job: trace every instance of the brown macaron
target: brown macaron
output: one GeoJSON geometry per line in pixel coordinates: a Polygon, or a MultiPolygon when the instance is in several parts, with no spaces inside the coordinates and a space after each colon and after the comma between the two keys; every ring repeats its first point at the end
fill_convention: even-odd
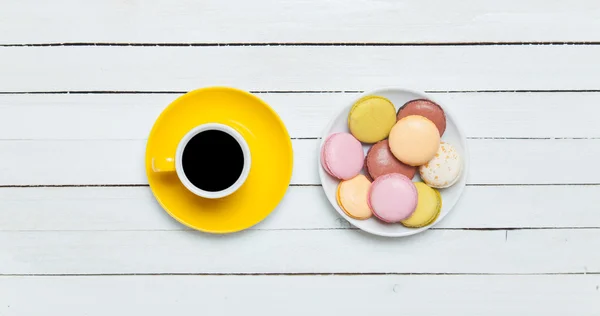
{"type": "Polygon", "coordinates": [[[364,164],[364,174],[369,181],[373,182],[374,180],[371,176],[368,169],[367,162],[367,156],[365,156],[364,164]]]}
{"type": "Polygon", "coordinates": [[[446,118],[445,113],[441,107],[437,104],[429,100],[423,99],[415,99],[417,100],[412,100],[406,103],[398,110],[397,117],[397,121],[405,117],[412,115],[419,115],[424,117],[432,121],[438,130],[441,137],[445,131],[446,127],[446,118]]]}
{"type": "Polygon", "coordinates": [[[391,151],[387,139],[378,142],[371,147],[367,153],[365,166],[367,171],[371,177],[374,180],[381,176],[392,173],[399,173],[412,180],[417,170],[417,167],[407,165],[398,160],[391,151]]]}

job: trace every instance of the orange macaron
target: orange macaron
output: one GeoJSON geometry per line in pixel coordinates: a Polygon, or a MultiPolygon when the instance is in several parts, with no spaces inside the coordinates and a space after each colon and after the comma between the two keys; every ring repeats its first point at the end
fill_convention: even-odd
{"type": "Polygon", "coordinates": [[[369,190],[371,186],[371,181],[368,180],[365,175],[360,174],[351,179],[342,181],[338,185],[336,197],[338,204],[345,214],[352,218],[360,220],[368,219],[372,216],[372,212],[367,202],[369,190]]]}
{"type": "Polygon", "coordinates": [[[389,146],[392,153],[398,160],[410,166],[419,166],[424,164],[431,160],[435,155],[439,147],[441,139],[439,131],[435,124],[430,120],[420,115],[411,115],[401,119],[392,127],[389,137],[389,146]]]}

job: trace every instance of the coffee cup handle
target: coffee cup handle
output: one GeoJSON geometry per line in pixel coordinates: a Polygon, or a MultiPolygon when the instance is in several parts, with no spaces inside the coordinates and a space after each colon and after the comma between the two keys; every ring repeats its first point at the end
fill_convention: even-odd
{"type": "Polygon", "coordinates": [[[152,158],[152,170],[155,172],[173,172],[176,170],[175,165],[175,160],[172,158],[152,158]]]}

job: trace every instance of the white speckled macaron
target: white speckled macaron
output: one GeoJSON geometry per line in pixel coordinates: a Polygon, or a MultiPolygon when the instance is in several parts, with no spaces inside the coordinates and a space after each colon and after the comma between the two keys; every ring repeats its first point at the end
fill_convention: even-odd
{"type": "Polygon", "coordinates": [[[455,147],[450,144],[443,142],[441,142],[438,150],[433,159],[427,163],[419,167],[420,176],[426,184],[434,188],[446,188],[451,186],[457,182],[460,177],[462,170],[462,159],[455,147]]]}

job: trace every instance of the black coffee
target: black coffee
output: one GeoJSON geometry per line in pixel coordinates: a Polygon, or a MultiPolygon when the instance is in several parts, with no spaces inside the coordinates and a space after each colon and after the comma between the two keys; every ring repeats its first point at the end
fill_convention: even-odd
{"type": "Polygon", "coordinates": [[[244,163],[243,151],[239,143],[228,133],[216,130],[207,130],[196,135],[191,139],[183,150],[182,163],[183,170],[186,176],[193,185],[202,190],[212,192],[221,191],[230,187],[237,181],[241,174],[243,169],[244,163]]]}

